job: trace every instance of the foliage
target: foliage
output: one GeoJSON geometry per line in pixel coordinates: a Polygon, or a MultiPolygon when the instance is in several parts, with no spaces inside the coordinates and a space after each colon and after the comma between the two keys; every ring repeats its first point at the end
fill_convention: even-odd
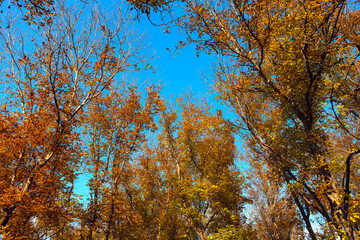
{"type": "Polygon", "coordinates": [[[35,27],[36,36],[17,34],[15,25],[1,32],[5,52],[2,60],[9,66],[5,72],[5,81],[0,84],[7,91],[3,93],[3,103],[0,114],[1,119],[0,140],[0,165],[2,170],[0,174],[0,221],[2,237],[6,239],[26,238],[37,239],[49,237],[69,228],[69,224],[77,218],[78,203],[72,187],[85,152],[81,145],[82,138],[81,129],[89,103],[99,97],[112,86],[118,73],[139,68],[145,59],[137,60],[135,54],[139,49],[123,28],[126,18],[117,18],[118,22],[111,23],[98,11],[94,9],[91,13],[91,21],[84,20],[85,9],[71,9],[60,4],[57,8],[56,19],[44,27],[35,27]],[[32,48],[26,48],[25,44],[31,44],[32,48]]]}
{"type": "MultiPolygon", "coordinates": [[[[205,239],[232,231],[247,233],[249,227],[245,225],[242,210],[247,199],[243,196],[244,182],[235,166],[236,150],[234,136],[235,130],[219,113],[213,114],[207,103],[196,104],[190,99],[180,99],[176,108],[168,109],[159,95],[160,87],[151,85],[142,91],[127,78],[120,79],[126,72],[152,69],[141,49],[141,38],[137,39],[127,25],[127,11],[117,9],[119,16],[110,16],[86,3],[69,7],[63,2],[36,2],[56,9],[51,15],[51,21],[38,25],[29,25],[27,35],[17,28],[18,22],[9,20],[9,27],[0,31],[3,47],[2,63],[8,67],[4,73],[5,79],[2,83],[4,99],[0,117],[0,166],[3,170],[0,174],[0,219],[2,239],[190,239],[205,239]],[[74,184],[82,170],[88,178],[89,196],[83,203],[74,190],[74,184]],[[149,135],[153,135],[157,139],[151,142],[149,135]]],[[[33,11],[27,18],[37,17],[33,11]]],[[[38,12],[39,16],[51,14],[38,12]]]]}
{"type": "Polygon", "coordinates": [[[64,2],[16,0],[10,3],[28,11],[22,20],[41,24],[27,26],[27,31],[19,30],[20,23],[10,18],[8,28],[1,28],[3,79],[1,83],[0,135],[0,235],[2,239],[302,239],[359,239],[360,227],[359,183],[360,178],[359,145],[359,66],[360,46],[358,1],[330,0],[313,1],[279,0],[207,0],[155,1],[129,0],[133,7],[150,18],[152,12],[168,13],[175,18],[165,27],[181,27],[187,35],[187,42],[179,42],[179,47],[195,43],[198,51],[221,56],[214,74],[214,87],[220,99],[236,113],[237,119],[226,120],[221,111],[214,111],[206,101],[195,101],[191,94],[180,97],[173,108],[160,97],[160,88],[152,85],[142,89],[129,82],[126,72],[152,69],[141,49],[142,38],[137,39],[128,26],[128,11],[117,9],[115,15],[106,14],[86,3],[69,8],[64,2]],[[248,183],[251,187],[245,194],[246,184],[237,164],[238,156],[235,134],[242,136],[252,170],[248,183]],[[73,185],[81,170],[88,175],[89,196],[84,204],[75,193],[73,185]],[[245,218],[244,209],[247,203],[253,216],[245,218]]]}
{"type": "Polygon", "coordinates": [[[258,239],[279,239],[277,240],[286,239],[306,239],[306,235],[304,231],[304,227],[302,223],[300,214],[296,210],[296,204],[292,201],[291,194],[287,193],[287,189],[283,186],[281,186],[282,183],[272,178],[267,167],[256,162],[252,162],[253,170],[249,174],[249,180],[252,186],[247,191],[247,193],[252,202],[248,209],[249,220],[254,222],[254,226],[253,227],[258,239]]]}
{"type": "Polygon", "coordinates": [[[222,117],[220,112],[213,114],[210,113],[211,109],[206,102],[195,104],[190,97],[180,100],[181,112],[178,114],[173,110],[163,116],[163,134],[160,139],[161,144],[170,155],[174,165],[173,169],[176,170],[173,174],[174,184],[177,189],[178,203],[182,217],[185,221],[185,226],[191,229],[190,235],[187,237],[192,239],[191,234],[196,234],[199,239],[206,239],[225,228],[230,227],[239,231],[246,228],[242,214],[243,205],[248,200],[243,197],[242,192],[244,188],[243,180],[235,167],[236,153],[236,149],[234,135],[234,130],[228,122],[222,117]]]}
{"type": "Polygon", "coordinates": [[[157,97],[156,88],[154,92],[149,92],[147,101],[154,104],[148,104],[141,110],[140,103],[133,102],[134,98],[123,92],[120,96],[112,92],[111,97],[113,104],[101,104],[103,108],[96,107],[96,114],[89,116],[91,137],[90,146],[92,155],[87,165],[92,167],[90,171],[93,177],[89,181],[91,191],[90,202],[87,208],[86,217],[83,223],[83,237],[87,239],[97,238],[114,239],[189,239],[195,238],[206,239],[229,226],[235,231],[246,230],[243,223],[242,207],[246,199],[242,196],[243,182],[234,168],[235,146],[230,126],[220,116],[212,115],[207,105],[198,105],[181,99],[179,106],[182,110],[178,114],[176,109],[165,110],[163,103],[157,97]],[[154,124],[154,114],[161,114],[159,126],[161,131],[156,134],[158,139],[154,142],[145,139],[144,131],[157,129],[154,124]],[[137,131],[132,131],[133,126],[137,131]]]}
{"type": "Polygon", "coordinates": [[[173,20],[173,24],[182,27],[189,37],[186,44],[195,43],[199,52],[219,54],[222,58],[215,73],[215,87],[224,103],[228,104],[239,117],[234,123],[239,127],[249,150],[249,158],[268,167],[272,177],[286,185],[288,194],[293,199],[308,231],[311,239],[318,239],[310,220],[316,216],[321,216],[334,235],[341,238],[358,239],[359,232],[357,206],[359,165],[357,156],[360,152],[358,144],[358,123],[359,117],[358,92],[359,78],[358,74],[359,38],[358,24],[359,20],[358,1],[298,1],[294,0],[262,1],[232,0],[214,1],[210,0],[198,1],[188,0],[181,4],[181,16],[173,20]]]}
{"type": "Polygon", "coordinates": [[[144,142],[146,131],[155,131],[154,116],[158,110],[164,108],[158,96],[158,88],[154,87],[149,88],[147,94],[146,103],[142,107],[141,100],[141,94],[133,87],[122,86],[122,88],[117,88],[113,89],[105,96],[99,98],[92,102],[86,121],[86,130],[89,140],[85,163],[86,169],[91,178],[89,179],[90,195],[89,202],[86,210],[82,218],[82,236],[86,239],[97,239],[101,238],[122,239],[130,239],[134,237],[132,231],[137,228],[140,223],[137,214],[132,211],[133,203],[132,195],[135,171],[132,166],[132,158],[144,142]]]}
{"type": "MultiPolygon", "coordinates": [[[[21,14],[22,19],[26,21],[28,24],[32,24],[39,25],[43,26],[51,23],[54,13],[56,12],[54,8],[57,4],[58,1],[50,0],[12,0],[7,3],[1,0],[0,5],[2,9],[6,9],[16,12],[16,9],[19,9],[21,14]],[[6,7],[5,4],[9,4],[6,7]]],[[[1,10],[1,14],[8,11],[1,10]]]]}

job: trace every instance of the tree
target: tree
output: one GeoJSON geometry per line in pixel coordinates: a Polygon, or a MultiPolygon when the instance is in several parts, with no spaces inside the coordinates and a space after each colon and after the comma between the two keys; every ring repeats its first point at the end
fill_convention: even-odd
{"type": "MultiPolygon", "coordinates": [[[[271,177],[271,173],[269,173],[268,168],[254,161],[251,165],[254,169],[249,172],[249,177],[250,186],[248,190],[247,189],[248,198],[251,199],[251,204],[248,208],[248,212],[249,220],[254,222],[254,231],[256,234],[258,239],[269,240],[285,240],[306,239],[306,235],[304,229],[300,216],[296,210],[296,206],[291,198],[291,194],[287,194],[285,186],[281,186],[282,183],[271,177]]],[[[261,157],[262,156],[257,156],[254,158],[261,157]]]]}
{"type": "Polygon", "coordinates": [[[239,121],[234,123],[242,129],[243,136],[251,153],[262,156],[258,161],[266,163],[273,176],[281,180],[287,187],[302,217],[311,239],[318,239],[310,221],[314,215],[320,215],[334,234],[342,238],[359,239],[358,187],[359,165],[357,154],[360,154],[358,128],[359,113],[358,94],[359,78],[357,70],[359,63],[359,35],[358,31],[359,13],[356,1],[283,1],[257,1],[235,0],[213,1],[209,0],[199,1],[183,1],[184,14],[172,22],[185,29],[188,36],[188,43],[196,43],[199,51],[220,54],[223,58],[217,68],[215,85],[221,99],[237,113],[239,121]]]}
{"type": "Polygon", "coordinates": [[[91,177],[88,182],[90,189],[90,195],[89,202],[82,221],[82,239],[130,239],[135,234],[131,231],[138,232],[136,228],[138,224],[137,215],[132,209],[134,204],[133,203],[132,194],[135,174],[135,170],[133,166],[133,157],[142,145],[145,140],[145,132],[155,130],[154,117],[163,106],[158,94],[159,89],[153,86],[148,88],[146,102],[142,106],[142,94],[134,87],[128,87],[125,83],[119,88],[114,88],[105,96],[98,98],[92,102],[86,122],[86,130],[88,134],[89,144],[85,158],[86,164],[86,170],[91,177]]]}
{"type": "Polygon", "coordinates": [[[80,223],[80,239],[87,239],[209,239],[233,239],[222,236],[234,232],[242,232],[245,240],[251,233],[243,221],[242,209],[246,199],[242,196],[243,184],[242,179],[235,169],[234,160],[236,156],[235,145],[230,126],[220,115],[212,114],[206,103],[197,105],[187,100],[180,100],[178,105],[181,110],[173,109],[166,109],[159,97],[157,88],[149,88],[146,102],[142,105],[141,94],[131,87],[124,87],[111,92],[104,98],[98,98],[92,103],[87,122],[88,141],[89,145],[86,166],[91,176],[89,180],[90,196],[88,205],[80,223]],[[160,131],[154,132],[157,140],[151,141],[145,132],[157,130],[159,126],[160,131]],[[159,118],[158,127],[154,122],[159,118]]]}
{"type": "Polygon", "coordinates": [[[6,29],[2,29],[1,36],[5,52],[2,60],[7,67],[5,71],[5,80],[1,83],[6,92],[2,93],[3,100],[0,115],[1,120],[0,135],[0,166],[2,170],[0,174],[0,219],[1,233],[4,239],[22,237],[38,239],[55,235],[62,231],[77,216],[73,215],[76,204],[73,185],[83,154],[81,143],[81,129],[85,114],[88,110],[87,105],[107,91],[113,86],[117,75],[126,71],[140,69],[146,59],[138,55],[140,46],[126,25],[128,15],[124,12],[119,11],[111,23],[107,16],[94,8],[89,12],[90,5],[82,5],[69,8],[60,2],[52,22],[45,26],[36,26],[34,35],[17,34],[15,24],[6,29]]]}
{"type": "Polygon", "coordinates": [[[149,159],[146,155],[141,158],[142,176],[148,175],[149,186],[141,189],[150,189],[150,199],[144,199],[147,204],[151,199],[155,199],[153,209],[160,209],[158,216],[158,226],[157,238],[164,239],[230,239],[223,236],[232,232],[243,233],[245,239],[251,238],[251,232],[245,224],[242,212],[244,204],[247,200],[243,195],[244,186],[243,181],[235,167],[236,153],[234,134],[232,127],[225,121],[220,112],[214,114],[206,102],[196,103],[190,95],[178,100],[179,110],[173,109],[163,112],[160,127],[162,131],[158,138],[158,144],[152,152],[154,156],[149,159]],[[174,222],[169,223],[168,218],[174,222]],[[156,163],[150,163],[155,159],[156,163]],[[157,169],[152,171],[150,167],[157,169]]]}

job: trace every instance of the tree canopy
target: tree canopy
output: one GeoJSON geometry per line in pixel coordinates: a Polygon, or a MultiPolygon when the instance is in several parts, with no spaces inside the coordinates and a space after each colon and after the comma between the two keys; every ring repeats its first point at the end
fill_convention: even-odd
{"type": "Polygon", "coordinates": [[[357,219],[358,185],[358,128],[358,94],[359,78],[358,74],[359,54],[359,7],[357,1],[216,1],[189,1],[178,2],[183,8],[179,16],[170,23],[181,27],[188,35],[187,44],[195,43],[199,51],[222,56],[215,73],[214,83],[220,98],[234,110],[239,118],[233,123],[241,129],[241,133],[245,140],[252,160],[266,165],[273,177],[285,184],[302,217],[311,239],[317,239],[311,219],[320,216],[334,234],[351,239],[358,239],[359,228],[357,219]]]}
{"type": "Polygon", "coordinates": [[[259,0],[206,0],[156,1],[128,0],[129,5],[106,12],[89,2],[75,4],[59,1],[15,1],[11,3],[26,11],[18,20],[9,19],[9,26],[0,28],[2,78],[1,83],[0,140],[0,238],[5,239],[242,239],[359,239],[360,229],[359,95],[360,18],[359,1],[329,0],[314,1],[280,0],[267,1],[259,0]],[[194,44],[198,52],[217,55],[219,60],[214,67],[213,88],[225,108],[215,109],[208,100],[196,97],[196,92],[179,96],[174,100],[163,98],[160,85],[152,84],[139,84],[131,80],[131,72],[152,70],[151,57],[145,54],[143,41],[129,26],[133,8],[151,20],[154,14],[167,14],[163,24],[166,32],[176,27],[184,32],[187,38],[179,41],[178,48],[194,44]],[[85,176],[89,193],[83,200],[73,188],[80,175],[85,176]],[[239,137],[243,148],[236,142],[239,137]]]}

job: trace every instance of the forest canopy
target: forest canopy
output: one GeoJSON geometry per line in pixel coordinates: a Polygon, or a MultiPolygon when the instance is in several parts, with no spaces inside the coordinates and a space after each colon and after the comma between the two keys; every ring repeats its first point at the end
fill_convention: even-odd
{"type": "Polygon", "coordinates": [[[354,240],[360,237],[360,216],[359,107],[360,3],[356,1],[332,0],[275,0],[271,1],[255,0],[202,0],[156,1],[130,0],[126,3],[113,3],[112,11],[105,11],[93,2],[70,3],[63,1],[26,1],[11,1],[9,10],[4,12],[0,32],[1,53],[0,162],[0,234],[2,239],[267,239],[345,239],[354,240]],[[186,37],[175,47],[180,48],[195,45],[198,53],[216,55],[219,59],[210,78],[218,101],[225,106],[218,109],[212,106],[214,101],[196,97],[196,91],[169,99],[164,97],[158,84],[143,84],[144,80],[132,81],[133,72],[154,70],[151,64],[152,57],[145,52],[145,39],[134,31],[130,26],[135,17],[150,22],[156,14],[160,15],[165,34],[179,28],[186,37]],[[84,200],[74,189],[74,182],[85,175],[88,195],[84,200]],[[17,20],[10,15],[19,12],[17,20]]]}

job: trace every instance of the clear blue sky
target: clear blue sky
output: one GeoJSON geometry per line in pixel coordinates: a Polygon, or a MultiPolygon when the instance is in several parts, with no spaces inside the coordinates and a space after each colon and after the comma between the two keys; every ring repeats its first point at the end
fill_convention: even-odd
{"type": "MultiPolygon", "coordinates": [[[[201,54],[197,58],[195,47],[194,45],[188,46],[172,55],[179,40],[185,40],[186,36],[182,34],[176,29],[172,29],[170,34],[164,33],[162,27],[153,25],[145,18],[134,21],[135,25],[135,29],[142,33],[144,33],[147,38],[145,42],[153,49],[155,58],[153,64],[156,68],[154,75],[148,72],[140,75],[143,77],[149,76],[152,82],[159,82],[164,85],[162,93],[167,97],[171,97],[176,98],[181,94],[186,92],[190,89],[195,95],[200,94],[206,96],[211,90],[210,84],[203,79],[202,75],[211,73],[212,64],[216,62],[216,56],[201,54]]],[[[160,23],[162,20],[158,20],[158,16],[154,15],[152,18],[156,23],[160,23]]]]}

